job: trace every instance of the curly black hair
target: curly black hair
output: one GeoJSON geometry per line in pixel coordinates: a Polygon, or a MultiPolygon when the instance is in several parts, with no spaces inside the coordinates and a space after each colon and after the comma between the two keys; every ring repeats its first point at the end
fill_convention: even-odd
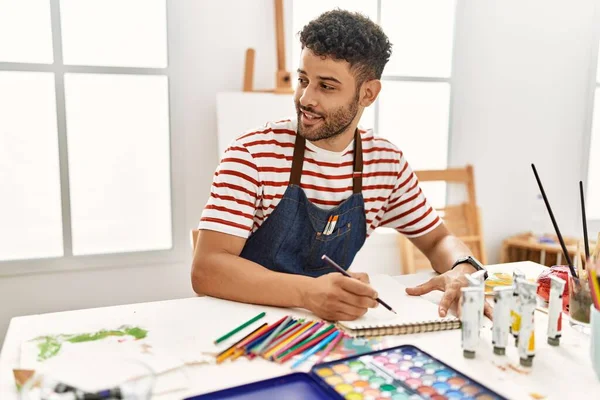
{"type": "Polygon", "coordinates": [[[299,34],[302,47],[310,49],[315,55],[329,57],[338,60],[344,60],[350,63],[351,69],[355,71],[357,86],[370,79],[380,79],[385,66],[391,55],[391,44],[381,27],[362,14],[339,9],[335,9],[324,13],[306,25],[299,34]]]}

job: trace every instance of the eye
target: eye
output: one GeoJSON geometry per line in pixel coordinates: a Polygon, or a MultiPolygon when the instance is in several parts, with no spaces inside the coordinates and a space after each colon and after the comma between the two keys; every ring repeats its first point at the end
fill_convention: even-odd
{"type": "Polygon", "coordinates": [[[298,83],[304,86],[308,84],[308,80],[304,78],[300,77],[298,79],[298,83]]]}
{"type": "Polygon", "coordinates": [[[336,89],[332,86],[330,86],[325,84],[321,84],[321,87],[325,90],[330,91],[336,89]]]}

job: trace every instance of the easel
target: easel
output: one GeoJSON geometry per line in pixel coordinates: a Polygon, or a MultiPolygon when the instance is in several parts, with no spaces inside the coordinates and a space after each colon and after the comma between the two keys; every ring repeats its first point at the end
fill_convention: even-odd
{"type": "Polygon", "coordinates": [[[289,94],[294,93],[291,84],[291,77],[290,72],[286,71],[285,50],[283,0],[274,0],[275,16],[275,28],[276,38],[277,60],[276,85],[274,89],[254,90],[253,85],[255,57],[255,49],[249,47],[246,51],[244,76],[243,87],[243,92],[264,92],[280,94],[289,94]]]}

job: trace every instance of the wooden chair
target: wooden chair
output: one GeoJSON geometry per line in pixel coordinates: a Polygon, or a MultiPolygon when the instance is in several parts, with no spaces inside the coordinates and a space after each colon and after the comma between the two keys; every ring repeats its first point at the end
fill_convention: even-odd
{"type": "MultiPolygon", "coordinates": [[[[432,170],[414,171],[420,182],[445,182],[449,184],[459,184],[464,186],[466,190],[466,201],[457,205],[447,205],[442,208],[436,208],[436,210],[450,231],[465,243],[471,250],[474,256],[484,264],[487,263],[480,212],[476,202],[474,175],[472,166],[468,165],[464,168],[452,168],[444,170],[432,170]]],[[[408,274],[425,269],[431,269],[431,265],[428,259],[405,237],[401,235],[400,240],[403,273],[408,274]]]]}

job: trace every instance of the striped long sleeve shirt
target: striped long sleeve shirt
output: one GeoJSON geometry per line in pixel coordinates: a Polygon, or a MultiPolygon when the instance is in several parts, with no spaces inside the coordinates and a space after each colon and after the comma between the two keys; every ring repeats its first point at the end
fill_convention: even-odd
{"type": "MultiPolygon", "coordinates": [[[[277,206],[288,185],[290,175],[296,132],[296,120],[269,122],[262,128],[250,131],[235,139],[225,152],[215,172],[210,195],[201,217],[199,229],[212,230],[241,237],[247,238],[262,225],[277,206]]],[[[372,130],[361,131],[363,154],[363,192],[368,236],[378,227],[391,227],[408,237],[417,237],[428,233],[441,223],[440,218],[424,196],[417,178],[400,150],[387,140],[374,136],[372,130]]],[[[307,140],[301,182],[301,187],[313,204],[326,209],[333,208],[352,195],[353,141],[342,152],[333,152],[322,149],[307,140]]]]}

